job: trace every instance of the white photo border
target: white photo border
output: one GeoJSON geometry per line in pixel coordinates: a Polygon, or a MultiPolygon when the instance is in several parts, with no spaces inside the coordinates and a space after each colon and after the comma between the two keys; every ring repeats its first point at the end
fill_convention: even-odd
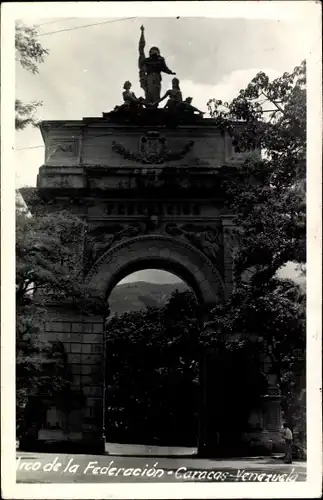
{"type": "Polygon", "coordinates": [[[308,140],[307,163],[307,436],[307,480],[302,483],[282,483],[252,484],[248,483],[202,484],[193,483],[151,484],[120,483],[114,484],[16,484],[15,414],[15,243],[15,178],[13,152],[15,143],[14,118],[15,80],[14,23],[16,19],[63,17],[71,16],[77,12],[77,17],[160,17],[155,13],[161,11],[161,2],[95,2],[95,10],[92,2],[49,2],[3,3],[1,23],[1,241],[1,417],[2,494],[4,498],[39,499],[71,498],[75,499],[130,498],[281,498],[319,497],[321,490],[322,458],[321,391],[321,307],[322,296],[321,279],[322,231],[321,224],[322,202],[321,196],[322,178],[322,118],[321,3],[312,1],[218,1],[208,2],[186,1],[164,1],[162,8],[162,17],[202,17],[207,11],[208,17],[263,19],[292,19],[297,17],[304,20],[304,29],[308,29],[311,45],[307,59],[308,84],[307,136],[308,140]]]}

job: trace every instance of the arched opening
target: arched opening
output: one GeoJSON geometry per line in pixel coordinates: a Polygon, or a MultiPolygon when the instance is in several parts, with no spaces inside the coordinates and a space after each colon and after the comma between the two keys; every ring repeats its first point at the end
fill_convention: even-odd
{"type": "Polygon", "coordinates": [[[203,297],[198,283],[194,276],[189,272],[187,268],[179,263],[170,261],[168,259],[158,258],[150,258],[148,261],[145,256],[145,259],[141,259],[128,263],[115,273],[106,292],[106,297],[110,302],[111,292],[117,286],[124,282],[131,280],[136,280],[138,276],[144,277],[150,275],[149,279],[153,279],[157,282],[157,276],[165,281],[185,284],[194,294],[198,303],[203,304],[203,297]],[[152,278],[153,274],[153,272],[155,277],[152,278]]]}
{"type": "Polygon", "coordinates": [[[87,276],[87,282],[100,298],[107,298],[117,283],[131,273],[148,268],[164,270],[173,273],[187,283],[193,290],[201,304],[211,304],[222,300],[225,292],[223,280],[219,271],[209,259],[199,250],[188,243],[175,238],[157,234],[155,235],[146,235],[133,238],[120,243],[107,250],[95,263],[87,276]]]}
{"type": "MultiPolygon", "coordinates": [[[[199,321],[195,321],[195,326],[198,332],[202,323],[204,312],[215,304],[222,301],[225,294],[225,287],[221,274],[215,265],[205,254],[188,242],[179,238],[166,236],[162,234],[147,234],[122,241],[108,249],[98,258],[87,275],[87,282],[100,300],[108,302],[110,294],[119,282],[134,272],[150,269],[164,270],[172,273],[186,283],[194,293],[199,312],[199,321]]],[[[189,335],[186,342],[183,341],[183,350],[187,349],[194,357],[198,355],[201,361],[200,376],[200,382],[195,401],[199,400],[199,418],[195,417],[195,431],[189,435],[194,435],[194,446],[198,436],[198,447],[199,451],[204,448],[207,441],[204,437],[208,424],[205,410],[205,372],[203,365],[204,354],[199,352],[197,341],[198,335],[189,335]],[[197,419],[199,430],[197,434],[197,419]]],[[[105,395],[101,400],[103,404],[103,411],[96,421],[105,426],[104,435],[108,434],[107,418],[111,415],[110,405],[112,394],[123,393],[110,386],[109,377],[105,376],[105,395]]],[[[109,349],[104,348],[105,360],[105,369],[113,364],[106,353],[125,352],[125,348],[112,348],[113,342],[109,349]]],[[[133,380],[128,374],[124,378],[124,388],[129,391],[129,381],[134,386],[133,380]]],[[[182,319],[180,307],[175,307],[173,313],[169,316],[173,319],[178,313],[182,319]]],[[[179,430],[188,419],[184,415],[181,422],[174,428],[179,430]]],[[[117,325],[114,338],[116,343],[120,338],[120,330],[117,325]]],[[[138,358],[146,351],[146,345],[143,341],[138,358]]],[[[106,330],[111,331],[111,318],[107,317],[106,330]]],[[[117,432],[114,426],[113,437],[115,443],[117,440],[117,432]]],[[[107,446],[106,450],[113,455],[113,448],[107,446]]],[[[173,441],[179,443],[179,431],[173,441]]],[[[169,395],[166,391],[166,396],[160,399],[167,401],[169,395]]],[[[153,343],[158,353],[158,341],[153,343]]],[[[141,324],[146,325],[147,321],[143,320],[141,324]]],[[[133,363],[128,363],[129,366],[137,366],[133,363]]],[[[149,422],[154,422],[154,418],[150,418],[149,422]]],[[[146,359],[151,359],[147,353],[146,359]]],[[[149,441],[153,439],[150,434],[149,441]]],[[[117,454],[122,452],[117,449],[117,454]]],[[[183,340],[183,336],[177,337],[183,340]]],[[[189,441],[180,439],[186,443],[189,441]]],[[[136,327],[135,333],[139,332],[136,327]]]]}
{"type": "Polygon", "coordinates": [[[165,269],[151,267],[154,261],[150,262],[144,268],[137,263],[121,271],[114,280],[114,285],[108,296],[110,315],[106,324],[105,337],[105,421],[106,449],[111,454],[191,454],[196,451],[198,436],[199,406],[199,369],[197,352],[199,329],[199,305],[201,298],[196,285],[189,279],[184,280],[183,272],[179,267],[180,275],[165,269]]]}

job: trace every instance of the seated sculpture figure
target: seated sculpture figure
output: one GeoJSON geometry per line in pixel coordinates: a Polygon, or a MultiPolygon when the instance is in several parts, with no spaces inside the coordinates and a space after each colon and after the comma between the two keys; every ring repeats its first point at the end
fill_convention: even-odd
{"type": "Polygon", "coordinates": [[[199,109],[195,107],[191,104],[193,99],[192,97],[187,97],[182,104],[182,108],[184,111],[193,112],[193,114],[195,110],[197,112],[201,115],[203,115],[205,113],[199,110],[199,109]]]}
{"type": "Polygon", "coordinates": [[[172,78],[172,89],[169,89],[161,99],[155,103],[155,105],[161,102],[167,98],[169,98],[164,108],[170,110],[171,112],[188,113],[193,113],[193,115],[196,111],[199,115],[205,114],[192,105],[192,97],[187,97],[183,102],[182,94],[180,88],[180,82],[178,78],[172,78]]]}
{"type": "Polygon", "coordinates": [[[172,89],[167,90],[163,97],[153,104],[157,105],[168,97],[169,98],[164,108],[166,109],[170,109],[171,111],[175,111],[179,109],[181,104],[182,104],[183,99],[182,98],[182,94],[179,86],[180,82],[178,78],[173,78],[172,81],[172,89]]]}
{"type": "Polygon", "coordinates": [[[132,85],[130,81],[126,81],[124,84],[123,88],[124,90],[122,94],[124,102],[124,107],[127,107],[133,109],[137,109],[142,107],[144,103],[145,103],[143,98],[137,98],[135,94],[131,89],[132,85]]]}

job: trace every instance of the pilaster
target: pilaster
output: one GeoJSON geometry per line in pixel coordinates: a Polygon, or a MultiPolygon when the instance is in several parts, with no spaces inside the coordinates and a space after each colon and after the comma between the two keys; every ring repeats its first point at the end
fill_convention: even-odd
{"type": "Polygon", "coordinates": [[[234,219],[232,215],[225,215],[221,217],[222,221],[223,235],[224,276],[224,280],[226,287],[226,300],[230,295],[234,286],[234,258],[238,245],[238,240],[235,231],[234,219]]]}

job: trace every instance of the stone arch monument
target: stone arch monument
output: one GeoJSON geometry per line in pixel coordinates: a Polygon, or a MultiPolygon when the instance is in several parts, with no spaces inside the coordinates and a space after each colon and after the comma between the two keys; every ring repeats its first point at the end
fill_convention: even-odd
{"type": "MultiPolygon", "coordinates": [[[[37,181],[38,195],[46,201],[50,210],[69,209],[87,220],[89,240],[84,242],[87,265],[86,281],[93,286],[98,297],[107,300],[111,289],[127,274],[147,267],[167,270],[179,276],[193,289],[200,303],[210,306],[221,301],[231,293],[233,281],[232,274],[234,241],[232,215],[225,207],[226,195],[222,179],[238,168],[245,157],[236,153],[230,135],[220,129],[216,120],[206,118],[187,101],[182,101],[177,89],[175,104],[160,109],[157,103],[143,97],[137,98],[126,81],[123,104],[103,116],[66,121],[42,121],[40,128],[45,145],[45,163],[40,167],[37,181]]],[[[66,418],[67,425],[61,429],[60,439],[103,453],[104,449],[104,318],[99,316],[86,316],[79,313],[69,304],[58,306],[54,304],[49,310],[45,335],[50,339],[59,339],[64,343],[72,376],[72,389],[77,397],[66,418]]],[[[152,51],[148,58],[143,57],[143,29],[140,44],[140,83],[148,95],[160,94],[160,71],[170,72],[158,50],[152,51]]],[[[274,389],[266,395],[264,407],[253,415],[254,427],[258,432],[276,432],[280,423],[279,398],[274,389]]],[[[214,454],[212,428],[204,405],[200,421],[199,450],[201,454],[214,454]]],[[[202,381],[202,392],[211,391],[211,398],[216,398],[215,388],[202,381]]],[[[46,439],[46,421],[37,439],[46,439]]],[[[175,97],[170,90],[169,99],[175,97]]]]}

